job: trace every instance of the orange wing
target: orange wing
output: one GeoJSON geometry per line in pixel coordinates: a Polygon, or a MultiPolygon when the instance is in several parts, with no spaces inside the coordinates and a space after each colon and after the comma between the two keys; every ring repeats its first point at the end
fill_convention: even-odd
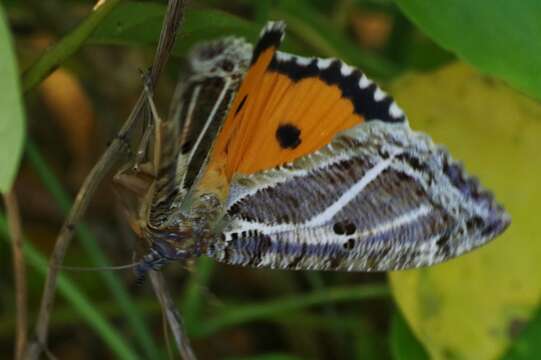
{"type": "Polygon", "coordinates": [[[276,51],[284,35],[284,22],[270,22],[263,30],[259,41],[254,50],[251,65],[235,98],[210,155],[208,166],[199,183],[199,190],[210,189],[225,196],[230,178],[236,173],[250,174],[280,165],[310,153],[328,144],[337,133],[350,128],[365,121],[376,120],[391,122],[406,122],[405,116],[392,100],[360,71],[334,59],[305,58],[276,51]]]}

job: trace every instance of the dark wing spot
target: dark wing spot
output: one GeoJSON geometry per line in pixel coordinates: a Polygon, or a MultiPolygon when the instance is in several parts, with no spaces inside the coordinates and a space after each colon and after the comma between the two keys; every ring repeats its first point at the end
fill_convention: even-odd
{"type": "Polygon", "coordinates": [[[339,235],[343,235],[345,234],[345,230],[342,223],[340,222],[338,222],[333,225],[333,230],[335,234],[339,235]]]}
{"type": "Polygon", "coordinates": [[[235,116],[241,111],[244,105],[247,98],[247,95],[245,95],[238,106],[235,112],[235,116]]]}
{"type": "Polygon", "coordinates": [[[446,233],[445,233],[443,234],[442,234],[438,240],[437,239],[436,245],[441,248],[442,247],[447,246],[450,240],[450,234],[446,233]]]}
{"type": "Polygon", "coordinates": [[[351,235],[356,231],[356,227],[353,223],[346,220],[347,221],[340,221],[334,224],[333,227],[333,231],[338,235],[351,235]]]}
{"type": "Polygon", "coordinates": [[[291,124],[281,124],[276,131],[276,138],[280,145],[284,149],[295,149],[301,142],[300,135],[301,131],[295,126],[291,124]]]}
{"type": "Polygon", "coordinates": [[[483,219],[482,218],[478,216],[475,216],[471,218],[465,223],[469,231],[474,230],[483,227],[484,223],[483,219]]]}
{"type": "Polygon", "coordinates": [[[351,235],[356,231],[356,227],[354,223],[349,222],[345,224],[345,230],[347,235],[351,235]]]}
{"type": "Polygon", "coordinates": [[[228,211],[228,214],[232,216],[237,215],[240,211],[240,206],[237,204],[233,204],[228,211]]]}
{"type": "Polygon", "coordinates": [[[355,244],[355,239],[351,238],[350,237],[343,245],[344,249],[347,250],[352,250],[354,248],[355,244]]]}

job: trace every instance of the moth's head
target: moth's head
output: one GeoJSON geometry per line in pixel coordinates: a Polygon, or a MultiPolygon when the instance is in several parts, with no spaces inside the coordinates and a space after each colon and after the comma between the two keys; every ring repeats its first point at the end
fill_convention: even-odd
{"type": "Polygon", "coordinates": [[[193,240],[190,232],[184,231],[168,231],[162,230],[158,231],[154,230],[145,232],[146,241],[151,244],[150,248],[147,254],[143,256],[139,263],[135,268],[135,273],[137,278],[136,282],[140,284],[144,281],[146,274],[149,270],[159,271],[163,266],[172,261],[183,261],[197,255],[197,249],[195,249],[193,240]]]}

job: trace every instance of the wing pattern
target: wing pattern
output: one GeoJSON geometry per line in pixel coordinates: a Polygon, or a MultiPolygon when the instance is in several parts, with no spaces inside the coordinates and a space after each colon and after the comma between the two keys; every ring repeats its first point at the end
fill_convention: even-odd
{"type": "Polygon", "coordinates": [[[250,174],[277,166],[313,152],[328,144],[338,132],[346,130],[366,121],[380,120],[391,123],[407,123],[406,117],[393,100],[362,72],[336,59],[307,58],[277,51],[284,34],[285,25],[281,22],[271,22],[266,26],[256,47],[250,66],[217,139],[210,158],[209,167],[201,185],[202,191],[217,187],[218,182],[213,176],[228,180],[236,173],[250,174]]]}
{"type": "MultiPolygon", "coordinates": [[[[217,75],[216,91],[206,87],[214,103],[210,108],[196,105],[207,97],[196,81],[187,83],[192,87],[181,93],[182,104],[192,104],[175,112],[183,122],[179,131],[181,150],[175,165],[175,181],[162,180],[166,184],[181,184],[169,192],[160,192],[154,207],[160,228],[152,234],[154,255],[143,262],[144,269],[164,259],[168,261],[204,254],[227,264],[299,270],[385,271],[432,265],[462,254],[484,244],[503,231],[510,223],[510,217],[488,192],[440,147],[434,145],[428,136],[412,131],[403,112],[390,97],[360,71],[335,59],[306,58],[277,51],[286,28],[282,22],[271,22],[265,27],[248,63],[248,57],[242,58],[248,68],[232,101],[237,86],[230,86],[223,74],[217,75]],[[184,190],[191,186],[188,196],[184,190]]],[[[208,51],[209,59],[219,56],[219,52],[208,51]]],[[[205,69],[216,62],[201,62],[205,69]]]]}
{"type": "Polygon", "coordinates": [[[149,224],[155,228],[168,227],[178,219],[178,208],[204,165],[213,142],[221,126],[242,79],[248,67],[252,53],[252,46],[240,38],[227,37],[222,39],[203,43],[191,50],[189,57],[189,72],[182,76],[174,95],[168,119],[162,125],[169,129],[163,133],[167,136],[162,147],[162,162],[150,211],[149,224]]]}
{"type": "Polygon", "coordinates": [[[238,175],[233,179],[228,199],[224,230],[220,239],[209,246],[208,254],[222,262],[247,266],[292,269],[367,271],[384,271],[431,265],[461,254],[485,243],[505,229],[511,221],[503,208],[496,203],[491,194],[482,188],[476,179],[467,175],[445,150],[434,145],[426,135],[411,131],[406,124],[393,124],[374,121],[362,124],[337,136],[331,143],[320,150],[277,168],[250,175],[238,175]]]}

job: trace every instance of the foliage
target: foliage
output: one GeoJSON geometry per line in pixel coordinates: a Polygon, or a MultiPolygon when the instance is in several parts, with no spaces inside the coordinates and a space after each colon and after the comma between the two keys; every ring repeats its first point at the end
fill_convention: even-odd
{"type": "Polygon", "coordinates": [[[536,98],[541,100],[541,73],[532,70],[541,67],[541,42],[535,41],[541,37],[541,24],[538,19],[541,12],[541,2],[534,0],[513,1],[499,0],[482,0],[478,1],[458,0],[443,0],[435,2],[428,2],[420,0],[396,0],[407,15],[422,29],[444,47],[453,51],[461,58],[475,66],[484,73],[499,77],[536,98]]]}
{"type": "Polygon", "coordinates": [[[428,359],[428,356],[425,350],[411,331],[408,324],[400,312],[401,311],[395,311],[391,320],[390,341],[391,350],[393,355],[393,358],[397,360],[404,359],[417,359],[419,360],[428,359]]]}
{"type": "Polygon", "coordinates": [[[12,41],[5,15],[1,7],[0,10],[0,55],[0,74],[3,74],[0,78],[0,110],[0,145],[0,192],[5,192],[9,190],[16,174],[23,145],[23,137],[25,125],[24,113],[20,94],[18,73],[15,58],[12,41]]]}
{"type": "MultiPolygon", "coordinates": [[[[173,52],[176,58],[157,91],[159,108],[168,102],[182,58],[194,43],[224,35],[241,35],[254,42],[263,23],[270,18],[284,18],[289,26],[284,49],[304,54],[339,57],[385,83],[408,113],[413,128],[425,131],[446,146],[491,188],[510,210],[514,221],[509,232],[485,248],[435,268],[389,274],[388,282],[379,274],[296,273],[232,269],[201,258],[186,271],[175,264],[164,270],[182,314],[200,358],[269,359],[327,358],[400,359],[427,358],[526,359],[540,356],[539,340],[540,250],[535,219],[538,212],[541,150],[539,144],[541,105],[503,84],[502,80],[534,97],[541,98],[539,67],[540,9],[537,1],[444,1],[436,2],[363,0],[330,2],[319,0],[287,1],[207,0],[192,3],[173,52]],[[475,70],[456,61],[457,57],[474,65],[475,70]],[[389,287],[399,310],[391,305],[389,287]]],[[[24,85],[28,117],[28,144],[16,188],[21,204],[27,242],[24,253],[32,271],[28,279],[31,314],[37,309],[48,253],[63,216],[79,183],[120,125],[142,83],[136,69],[149,66],[165,9],[164,1],[111,1],[94,11],[83,1],[50,0],[22,2],[6,1],[3,5],[7,16],[0,16],[0,109],[0,191],[10,189],[23,147],[24,118],[19,81],[24,85]],[[12,38],[18,53],[19,67],[15,62],[12,38]],[[43,43],[54,44],[41,54],[43,43]],[[20,80],[17,68],[26,68],[20,80]]],[[[79,273],[62,275],[58,290],[63,300],[52,312],[51,351],[60,358],[71,352],[63,333],[86,331],[73,344],[83,356],[85,351],[122,358],[165,358],[167,354],[159,308],[148,287],[136,288],[132,274],[79,273]]],[[[135,246],[128,238],[122,214],[116,213],[111,189],[105,184],[90,209],[87,223],[77,228],[78,243],[73,245],[67,262],[85,267],[131,262],[130,255],[135,246]]],[[[0,242],[0,303],[7,304],[0,317],[0,350],[8,354],[12,351],[13,301],[7,242],[0,242]]],[[[7,239],[4,216],[0,218],[0,237],[7,239]]]]}
{"type": "Polygon", "coordinates": [[[498,81],[486,78],[463,64],[454,64],[432,73],[405,77],[393,84],[394,94],[412,118],[412,127],[428,132],[440,143],[446,144],[452,154],[464,161],[466,169],[479,176],[482,182],[494,191],[513,216],[513,225],[490,245],[450,262],[427,269],[391,273],[390,278],[395,296],[406,317],[434,358],[445,358],[451,354],[457,358],[494,358],[501,355],[518,334],[537,306],[541,292],[539,259],[541,248],[536,240],[541,234],[538,229],[536,216],[531,211],[532,205],[541,200],[541,192],[536,185],[541,177],[541,158],[531,154],[540,154],[541,148],[538,137],[541,132],[541,104],[513,91],[498,81]]]}

